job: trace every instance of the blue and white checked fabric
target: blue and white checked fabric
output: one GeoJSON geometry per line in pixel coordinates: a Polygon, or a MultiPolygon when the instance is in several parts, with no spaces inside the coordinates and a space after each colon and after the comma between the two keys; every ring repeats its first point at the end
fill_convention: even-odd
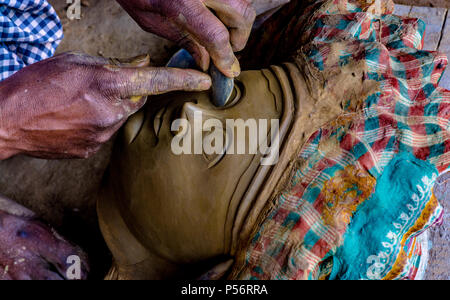
{"type": "Polygon", "coordinates": [[[0,82],[27,65],[32,64],[52,56],[63,37],[63,32],[61,23],[53,7],[45,0],[0,0],[0,82]]]}

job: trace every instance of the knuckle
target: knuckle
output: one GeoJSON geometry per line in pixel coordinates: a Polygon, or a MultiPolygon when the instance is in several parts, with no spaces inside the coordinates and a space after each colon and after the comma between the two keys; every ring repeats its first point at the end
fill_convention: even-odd
{"type": "Polygon", "coordinates": [[[228,44],[229,44],[230,40],[230,35],[228,30],[221,26],[212,31],[208,34],[208,39],[212,42],[216,49],[217,48],[222,48],[228,44]]]}
{"type": "Polygon", "coordinates": [[[121,77],[120,79],[119,70],[121,70],[117,67],[108,65],[103,67],[103,69],[96,73],[93,81],[92,82],[92,88],[97,91],[106,99],[111,100],[118,97],[119,92],[124,85],[124,81],[121,77]]]}
{"type": "MultiPolygon", "coordinates": [[[[160,93],[161,92],[168,88],[167,87],[166,82],[168,81],[169,75],[162,69],[155,69],[150,79],[150,91],[154,94],[160,93]]],[[[175,78],[172,78],[171,82],[175,82],[175,78]]]]}
{"type": "Polygon", "coordinates": [[[246,24],[250,25],[251,26],[255,20],[256,18],[256,12],[252,4],[251,4],[245,0],[243,0],[242,16],[246,24]]]}
{"type": "Polygon", "coordinates": [[[94,129],[96,133],[95,141],[96,140],[97,142],[102,134],[102,131],[106,130],[116,125],[118,121],[119,120],[123,118],[123,116],[119,115],[115,116],[111,115],[99,115],[98,119],[95,124],[94,129]]]}

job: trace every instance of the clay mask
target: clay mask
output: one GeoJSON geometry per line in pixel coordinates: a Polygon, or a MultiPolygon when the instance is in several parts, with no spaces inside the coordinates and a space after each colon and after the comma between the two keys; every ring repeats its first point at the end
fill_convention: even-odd
{"type": "MultiPolygon", "coordinates": [[[[262,144],[269,145],[267,139],[272,140],[271,124],[282,117],[284,102],[283,88],[274,72],[269,70],[243,72],[237,80],[235,96],[229,105],[220,109],[211,104],[209,92],[195,93],[175,93],[151,98],[145,108],[128,122],[118,137],[110,167],[99,203],[99,215],[103,233],[118,264],[132,264],[144,259],[147,251],[165,260],[178,264],[194,263],[217,256],[230,254],[232,241],[232,230],[235,223],[239,206],[255,175],[261,167],[261,151],[251,154],[249,150],[256,137],[258,149],[262,144]],[[200,114],[203,125],[208,122],[221,123],[224,132],[215,132],[215,136],[225,135],[224,141],[232,139],[235,154],[230,153],[229,143],[224,142],[224,154],[206,153],[205,149],[196,150],[195,137],[201,137],[203,144],[211,132],[205,130],[194,116],[200,114]],[[174,138],[183,136],[183,128],[174,127],[174,123],[178,118],[190,124],[191,146],[192,154],[174,152],[174,138]],[[246,128],[246,134],[238,134],[236,127],[230,130],[226,123],[231,120],[254,121],[259,125],[263,120],[268,126],[259,127],[257,136],[250,136],[250,130],[246,128]],[[238,154],[237,145],[245,145],[245,154],[238,154]]],[[[177,142],[178,146],[186,146],[186,142],[177,142]]]]}

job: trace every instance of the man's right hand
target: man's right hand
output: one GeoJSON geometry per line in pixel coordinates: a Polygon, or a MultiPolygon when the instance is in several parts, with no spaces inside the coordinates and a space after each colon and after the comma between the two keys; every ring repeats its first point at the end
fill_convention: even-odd
{"type": "Polygon", "coordinates": [[[205,71],[209,68],[210,57],[217,68],[229,77],[237,77],[240,72],[240,65],[234,53],[243,49],[249,37],[256,14],[250,0],[117,0],[122,6],[136,21],[143,29],[173,41],[190,52],[196,60],[198,65],[205,71]]]}

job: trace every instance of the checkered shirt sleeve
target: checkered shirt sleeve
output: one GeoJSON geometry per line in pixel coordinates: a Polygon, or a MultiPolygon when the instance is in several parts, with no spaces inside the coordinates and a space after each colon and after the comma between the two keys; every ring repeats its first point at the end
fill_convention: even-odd
{"type": "Polygon", "coordinates": [[[53,7],[46,0],[0,0],[0,82],[26,66],[48,58],[52,56],[63,37],[63,32],[61,23],[53,7]]]}

